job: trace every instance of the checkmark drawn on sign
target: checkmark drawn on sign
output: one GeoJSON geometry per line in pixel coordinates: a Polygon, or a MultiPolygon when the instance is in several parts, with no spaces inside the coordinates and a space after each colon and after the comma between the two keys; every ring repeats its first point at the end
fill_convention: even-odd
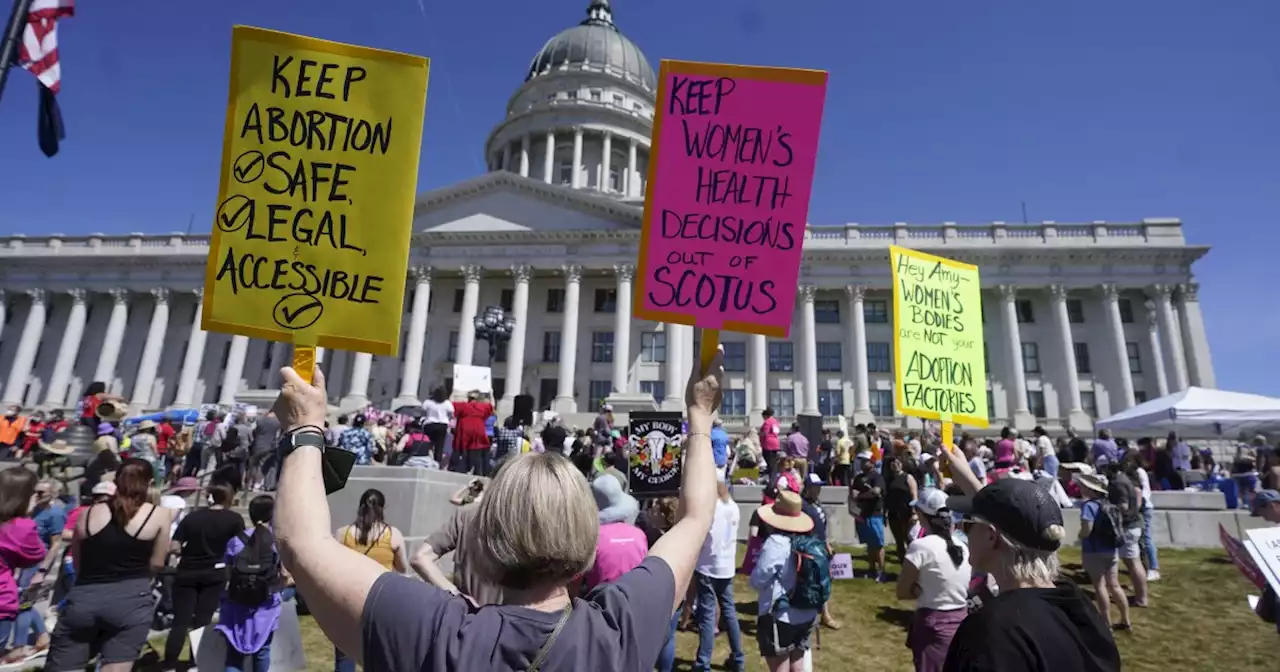
{"type": "Polygon", "coordinates": [[[263,154],[256,150],[250,150],[241,154],[234,162],[232,168],[233,174],[237,181],[243,184],[253,183],[262,176],[265,168],[265,160],[263,154]]]}
{"type": "Polygon", "coordinates": [[[216,225],[223,233],[234,233],[252,222],[255,214],[256,207],[253,199],[243,195],[233,195],[224,200],[218,209],[216,225]]]}
{"type": "Polygon", "coordinates": [[[277,325],[285,329],[294,330],[305,329],[316,323],[324,312],[324,306],[321,298],[305,293],[295,293],[280,297],[272,311],[273,318],[277,325]]]}

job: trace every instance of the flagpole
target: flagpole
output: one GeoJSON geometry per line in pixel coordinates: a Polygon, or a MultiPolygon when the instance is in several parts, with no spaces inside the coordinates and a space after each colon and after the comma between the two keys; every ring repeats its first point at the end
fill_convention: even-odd
{"type": "Polygon", "coordinates": [[[0,97],[2,97],[10,66],[16,64],[19,44],[28,19],[29,10],[32,0],[14,0],[13,7],[0,48],[0,97]]]}

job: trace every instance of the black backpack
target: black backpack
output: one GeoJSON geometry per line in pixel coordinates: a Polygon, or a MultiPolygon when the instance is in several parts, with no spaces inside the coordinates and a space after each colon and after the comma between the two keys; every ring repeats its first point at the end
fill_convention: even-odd
{"type": "Polygon", "coordinates": [[[239,436],[239,432],[236,426],[233,425],[228,427],[225,433],[220,446],[222,452],[229,453],[239,448],[240,444],[239,436]]]}
{"type": "Polygon", "coordinates": [[[279,587],[280,571],[274,548],[274,536],[268,528],[260,525],[256,527],[252,538],[244,531],[237,536],[245,546],[235,557],[230,569],[230,574],[227,586],[227,596],[232,601],[248,607],[257,607],[266,602],[279,587]]]}
{"type": "Polygon", "coordinates": [[[1124,545],[1124,529],[1121,511],[1116,505],[1105,499],[1098,499],[1099,510],[1090,530],[1089,537],[1103,549],[1118,549],[1124,545]]]}

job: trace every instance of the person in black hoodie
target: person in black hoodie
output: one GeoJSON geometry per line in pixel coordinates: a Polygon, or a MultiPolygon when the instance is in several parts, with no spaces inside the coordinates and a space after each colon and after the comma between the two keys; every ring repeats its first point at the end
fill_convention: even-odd
{"type": "MultiPolygon", "coordinates": [[[[1119,654],[1111,633],[1089,600],[1072,583],[1057,583],[1059,568],[1057,553],[1065,534],[1061,509],[1048,492],[1033,482],[1007,478],[976,491],[974,495],[948,497],[948,508],[965,516],[972,569],[988,573],[999,585],[999,594],[966,618],[954,636],[943,668],[945,672],[990,672],[1014,670],[1037,672],[1102,672],[1122,669],[1119,654]]],[[[964,460],[954,460],[953,470],[964,460]]]]}

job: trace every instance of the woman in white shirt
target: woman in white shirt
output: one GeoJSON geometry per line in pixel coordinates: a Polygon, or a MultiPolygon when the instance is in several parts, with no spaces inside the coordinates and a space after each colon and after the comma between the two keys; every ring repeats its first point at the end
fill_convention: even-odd
{"type": "Polygon", "coordinates": [[[743,651],[734,598],[733,581],[736,570],[737,531],[740,519],[739,508],[730,495],[727,484],[721,480],[717,487],[719,497],[717,501],[712,526],[705,541],[695,569],[694,581],[696,593],[699,642],[696,659],[692,668],[695,672],[706,672],[710,670],[710,661],[715,642],[718,605],[721,620],[725,625],[731,651],[729,669],[745,670],[745,655],[743,651]]]}
{"type": "Polygon", "coordinates": [[[443,386],[437,386],[431,393],[428,399],[423,402],[424,415],[421,419],[423,430],[432,444],[433,456],[436,462],[441,465],[445,464],[444,460],[449,424],[454,414],[454,409],[443,386]]]}
{"type": "Polygon", "coordinates": [[[927,487],[913,504],[926,535],[911,542],[903,562],[896,589],[898,599],[915,599],[917,606],[909,631],[906,644],[912,651],[916,672],[941,672],[952,638],[967,614],[967,599],[971,573],[968,548],[952,539],[953,523],[951,513],[946,507],[947,494],[937,489],[927,487]]]}

